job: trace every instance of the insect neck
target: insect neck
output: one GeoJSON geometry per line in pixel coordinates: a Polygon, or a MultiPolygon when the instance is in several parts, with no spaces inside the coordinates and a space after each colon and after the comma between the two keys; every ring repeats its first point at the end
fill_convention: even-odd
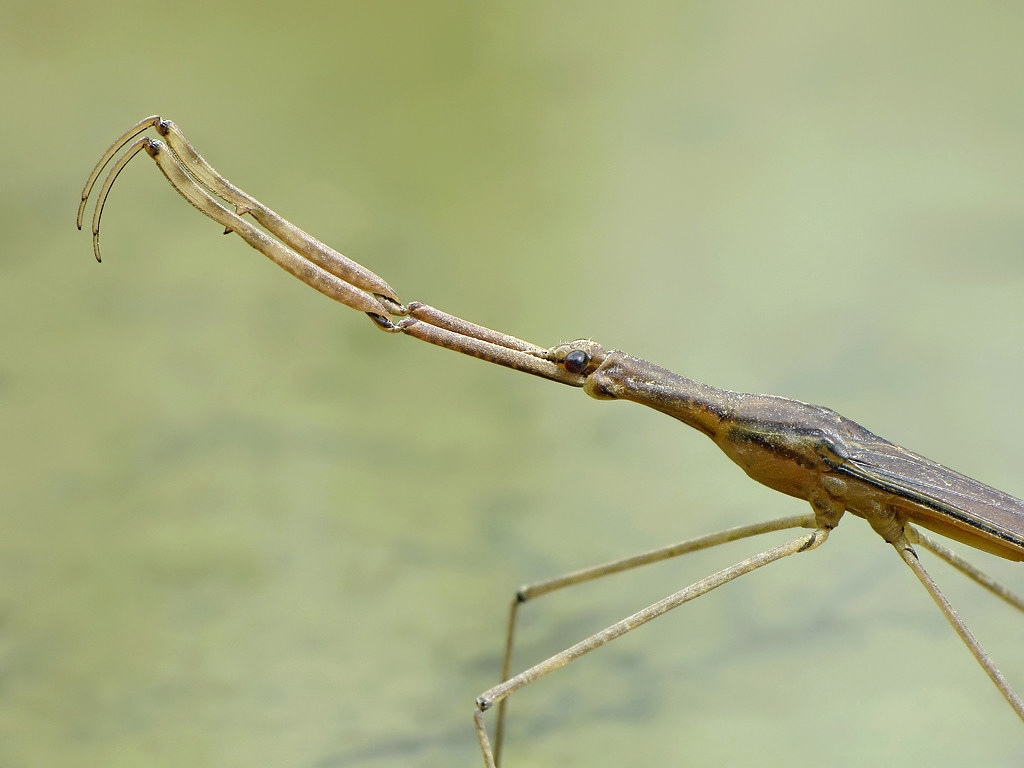
{"type": "Polygon", "coordinates": [[[676,418],[714,438],[723,419],[727,417],[737,397],[735,393],[695,381],[643,360],[618,351],[612,351],[586,381],[583,391],[598,399],[625,399],[642,404],[676,418]]]}

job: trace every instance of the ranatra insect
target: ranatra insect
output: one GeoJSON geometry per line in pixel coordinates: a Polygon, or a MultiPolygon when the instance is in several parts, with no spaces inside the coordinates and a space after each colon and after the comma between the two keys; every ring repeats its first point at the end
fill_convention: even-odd
{"type": "Polygon", "coordinates": [[[752,478],[777,491],[809,501],[812,512],[724,531],[521,588],[511,608],[502,681],[476,699],[475,723],[486,766],[494,767],[500,754],[505,702],[514,691],[646,622],[729,581],[789,555],[820,547],[846,511],[865,519],[913,571],[1013,710],[1024,721],[1024,702],[1003,677],[922,566],[912,545],[923,546],[1023,612],[1024,601],[915,527],[921,526],[970,546],[1015,561],[1024,560],[1024,502],[887,441],[829,409],[780,397],[730,392],[683,377],[648,362],[583,339],[547,349],[457,318],[418,302],[403,304],[390,286],[377,275],[315,239],[228,182],[201,157],[172,122],[155,115],[139,122],[115,141],[96,165],[83,190],[77,221],[80,229],[88,198],[104,167],[121,152],[100,189],[92,226],[95,256],[99,260],[99,226],[104,204],[114,180],[132,157],[144,149],[186,201],[321,293],[369,315],[381,330],[407,335],[478,358],[583,389],[593,398],[630,400],[661,411],[705,433],[752,478]],[[807,528],[811,531],[714,573],[520,673],[510,675],[511,649],[518,604],[562,587],[730,541],[788,528],[807,528]],[[484,722],[484,713],[499,703],[496,743],[492,746],[484,722]],[[149,128],[164,140],[143,137],[124,147],[149,128]]]}

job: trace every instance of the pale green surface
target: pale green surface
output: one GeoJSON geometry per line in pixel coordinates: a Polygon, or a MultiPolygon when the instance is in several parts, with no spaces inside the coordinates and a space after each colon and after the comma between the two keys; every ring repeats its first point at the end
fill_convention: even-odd
{"type": "MultiPolygon", "coordinates": [[[[1021,496],[1024,365],[1024,16],[1014,4],[961,4],[958,14],[908,3],[566,4],[180,4],[7,2],[0,31],[2,93],[0,300],[0,766],[473,766],[472,699],[495,678],[506,603],[516,584],[725,526],[802,511],[800,504],[752,485],[701,436],[638,406],[597,403],[574,391],[378,333],[366,319],[315,295],[183,205],[143,156],[125,174],[109,202],[103,266],[71,225],[79,189],[93,161],[120,130],[155,110],[176,120],[218,169],[284,214],[379,272],[408,300],[418,299],[546,345],[584,334],[712,383],[827,403],[889,438],[1021,496]]],[[[1024,732],[908,574],[861,522],[850,519],[825,547],[685,608],[514,698],[509,765],[1022,765],[1024,732]]],[[[747,552],[744,546],[527,606],[521,661],[533,660],[747,552]]],[[[1024,621],[938,565],[934,571],[1011,679],[1024,687],[1024,621]]],[[[993,569],[1024,590],[1021,565],[993,569]]]]}

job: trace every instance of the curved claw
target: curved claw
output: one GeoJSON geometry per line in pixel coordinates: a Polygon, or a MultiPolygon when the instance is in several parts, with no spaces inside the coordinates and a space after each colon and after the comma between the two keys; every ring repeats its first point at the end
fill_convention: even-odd
{"type": "Polygon", "coordinates": [[[234,186],[215,171],[195,150],[171,121],[155,115],[142,120],[120,136],[106,151],[92,171],[83,190],[76,223],[81,230],[87,201],[102,171],[118,153],[124,151],[111,168],[98,194],[92,229],[95,257],[101,261],[99,241],[100,222],[106,199],[114,182],[127,163],[142,149],[146,150],[176,191],[198,210],[240,236],[248,243],[287,271],[331,298],[360,311],[383,316],[404,313],[393,289],[379,276],[320,242],[234,186]],[[124,146],[151,127],[167,139],[167,143],[146,137],[139,139],[125,151],[124,146]],[[271,236],[220,203],[218,197],[242,213],[248,213],[269,231],[271,236]],[[387,306],[377,297],[389,301],[387,306]]]}
{"type": "MultiPolygon", "coordinates": [[[[92,221],[92,236],[94,256],[97,262],[102,262],[99,237],[101,217],[109,191],[117,177],[130,160],[150,142],[147,137],[137,141],[122,155],[112,167],[99,191],[92,221]]],[[[87,201],[87,196],[95,180],[92,176],[87,184],[82,203],[79,210],[79,217],[78,228],[81,229],[81,220],[84,207],[87,201]]]]}
{"type": "MultiPolygon", "coordinates": [[[[94,185],[103,169],[116,154],[130,141],[149,128],[157,126],[161,120],[160,115],[152,115],[142,120],[126,131],[112,143],[94,167],[88,178],[81,195],[81,200],[76,219],[77,229],[82,230],[84,213],[88,200],[94,185]]],[[[101,192],[101,202],[103,196],[101,192]]]]}

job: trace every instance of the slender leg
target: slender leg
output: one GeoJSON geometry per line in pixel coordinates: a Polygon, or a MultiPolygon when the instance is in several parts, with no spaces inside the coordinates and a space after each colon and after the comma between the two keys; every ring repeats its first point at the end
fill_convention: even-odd
{"type": "MultiPolygon", "coordinates": [[[[511,674],[515,627],[519,606],[528,601],[561,589],[606,576],[731,542],[771,532],[799,527],[815,528],[815,514],[808,513],[745,526],[739,526],[599,565],[583,569],[558,577],[522,586],[517,591],[511,603],[501,677],[501,682],[508,680],[511,674]]],[[[496,720],[494,746],[495,762],[499,762],[504,738],[508,699],[500,700],[496,720]]]]}
{"type": "Polygon", "coordinates": [[[166,143],[146,138],[136,141],[117,162],[101,188],[93,221],[94,253],[99,261],[99,225],[104,202],[111,186],[122,168],[140,149],[146,148],[175,189],[199,210],[225,226],[225,231],[236,231],[255,248],[274,258],[237,229],[237,218],[248,213],[286,246],[344,282],[358,287],[379,297],[398,302],[394,290],[378,276],[361,265],[347,258],[289,222],[237,187],[216,171],[195,149],[173,122],[156,115],[142,120],[119,137],[106,151],[90,175],[83,190],[77,221],[80,230],[89,196],[104,167],[136,137],[150,129],[162,136],[166,143]],[[223,208],[212,199],[217,197],[234,208],[235,213],[227,222],[215,208],[223,208]],[[169,150],[171,158],[157,158],[164,149],[169,150]]]}
{"type": "Polygon", "coordinates": [[[494,705],[530,683],[679,606],[756,569],[790,555],[816,548],[826,540],[829,532],[828,528],[820,527],[789,542],[761,552],[705,578],[645,608],[489,689],[479,696],[476,703],[475,724],[485,764],[489,768],[496,768],[495,755],[483,721],[484,713],[494,705]]]}
{"type": "MultiPolygon", "coordinates": [[[[144,119],[123,134],[109,147],[91,173],[82,193],[77,222],[81,229],[90,195],[105,166],[116,158],[99,191],[92,221],[94,254],[100,260],[99,236],[102,215],[107,196],[120,173],[135,155],[144,149],[177,192],[195,208],[224,227],[225,232],[232,232],[294,276],[336,301],[368,314],[382,330],[408,335],[467,355],[581,388],[587,379],[582,370],[569,370],[564,357],[576,348],[568,344],[546,349],[453,316],[416,301],[403,306],[394,291],[382,278],[306,233],[234,185],[214,170],[187,140],[173,122],[154,116],[144,119]],[[151,128],[165,140],[147,137],[135,138],[151,128]]],[[[579,342],[582,349],[599,349],[592,341],[579,342]]]]}
{"type": "MultiPolygon", "coordinates": [[[[920,562],[918,557],[906,536],[901,536],[891,543],[900,556],[921,582],[964,643],[1017,715],[1024,721],[1024,702],[1012,688],[970,631],[920,562]]],[[[974,578],[973,574],[965,569],[968,575],[974,578]]]]}
{"type": "Polygon", "coordinates": [[[252,247],[265,255],[291,274],[329,297],[360,311],[377,314],[387,314],[388,310],[379,298],[322,267],[226,208],[209,192],[208,188],[198,183],[190,172],[164,143],[147,137],[140,139],[130,146],[112,167],[98,194],[92,229],[95,257],[100,261],[99,239],[101,218],[107,196],[119,173],[139,151],[144,150],[149,154],[172,186],[188,202],[205,215],[222,225],[226,230],[235,232],[252,247]]]}
{"type": "Polygon", "coordinates": [[[918,544],[930,551],[995,595],[1018,610],[1024,612],[1024,597],[1020,596],[980,570],[958,554],[931,538],[927,536],[913,526],[908,526],[908,539],[914,544],[918,544]]]}

